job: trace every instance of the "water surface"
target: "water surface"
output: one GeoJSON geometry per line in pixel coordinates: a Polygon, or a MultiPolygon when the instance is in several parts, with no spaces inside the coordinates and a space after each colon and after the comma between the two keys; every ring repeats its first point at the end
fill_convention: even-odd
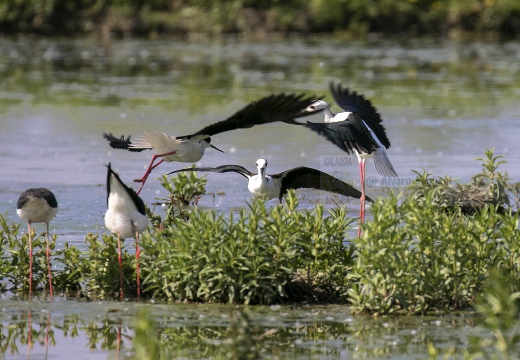
{"type": "MultiPolygon", "coordinates": [[[[466,181],[481,168],[474,158],[483,156],[484,148],[496,147],[496,154],[504,154],[508,163],[504,168],[517,181],[520,177],[520,158],[515,148],[520,132],[517,122],[520,114],[520,43],[455,42],[446,40],[371,41],[346,43],[333,39],[315,38],[252,42],[234,40],[204,42],[124,40],[113,42],[108,48],[91,39],[60,39],[4,38],[0,44],[0,211],[7,214],[10,221],[22,223],[15,214],[17,197],[25,188],[44,186],[55,192],[61,210],[51,225],[61,246],[65,241],[83,248],[85,234],[104,232],[103,216],[106,209],[105,164],[110,163],[126,183],[141,176],[150,159],[151,151],[137,154],[111,149],[101,135],[104,131],[134,136],[147,129],[178,135],[190,134],[216,121],[223,120],[253,100],[278,92],[302,92],[324,96],[331,101],[327,83],[338,80],[370,98],[382,115],[392,145],[388,153],[400,177],[397,183],[379,176],[370,160],[368,166],[369,196],[384,196],[383,187],[401,188],[414,178],[413,169],[425,168],[437,175],[448,175],[466,181]]],[[[425,358],[429,341],[443,349],[455,347],[459,354],[470,347],[472,335],[480,339],[491,336],[476,326],[476,317],[456,316],[425,318],[374,319],[349,315],[347,306],[299,308],[251,308],[247,316],[268,358],[425,358]]],[[[130,350],[135,315],[143,304],[83,302],[55,297],[54,301],[40,300],[26,301],[4,296],[0,316],[3,332],[20,331],[13,339],[18,351],[5,348],[5,358],[68,358],[72,350],[80,358],[125,358],[130,350]],[[38,343],[29,348],[23,338],[30,321],[37,331],[38,343]],[[57,343],[43,346],[49,330],[57,343]],[[79,323],[77,337],[65,328],[79,323]]],[[[357,161],[309,130],[284,124],[272,124],[213,136],[213,141],[225,154],[210,149],[198,165],[238,164],[254,170],[257,157],[269,159],[268,172],[275,173],[298,165],[318,168],[359,186],[357,161]]],[[[169,305],[153,305],[153,315],[178,347],[170,351],[180,358],[202,358],[230,350],[221,343],[229,336],[231,310],[225,307],[169,305]]],[[[215,194],[222,191],[226,195],[204,196],[200,205],[225,210],[241,207],[251,197],[242,178],[233,174],[209,174],[207,190],[215,194]]],[[[169,163],[157,167],[141,194],[148,205],[167,195],[155,177],[191,164],[169,163]]],[[[301,208],[311,208],[318,202],[334,206],[326,195],[300,190],[301,208]]],[[[352,216],[356,215],[359,203],[345,198],[352,216]]]]}

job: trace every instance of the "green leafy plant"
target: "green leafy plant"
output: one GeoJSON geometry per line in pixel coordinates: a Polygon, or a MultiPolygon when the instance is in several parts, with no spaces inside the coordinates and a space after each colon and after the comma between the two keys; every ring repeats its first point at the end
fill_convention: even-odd
{"type": "Polygon", "coordinates": [[[482,292],[477,298],[476,307],[477,311],[484,316],[483,322],[483,326],[491,331],[494,336],[494,340],[481,344],[483,351],[491,346],[500,354],[500,359],[512,359],[512,351],[516,345],[520,342],[520,327],[518,323],[520,312],[518,301],[520,297],[520,292],[511,293],[508,281],[509,276],[497,268],[491,270],[482,292]]]}
{"type": "MultiPolygon", "coordinates": [[[[85,239],[88,249],[77,265],[79,273],[82,279],[81,283],[82,291],[87,296],[95,298],[117,298],[119,291],[119,274],[118,253],[117,237],[110,235],[102,235],[102,241],[98,241],[98,236],[93,234],[88,234],[85,239]]],[[[136,284],[135,257],[127,251],[123,241],[122,250],[123,286],[126,295],[136,294],[136,284]]]]}
{"type": "MultiPolygon", "coordinates": [[[[327,210],[320,204],[311,211],[298,209],[298,201],[293,190],[286,195],[284,205],[267,207],[264,201],[255,198],[243,208],[227,213],[205,210],[185,205],[203,194],[205,181],[191,175],[162,180],[170,200],[164,219],[154,214],[155,226],[142,235],[141,273],[143,280],[142,296],[171,301],[215,302],[234,304],[270,304],[280,302],[350,302],[354,311],[379,314],[398,313],[421,313],[475,308],[475,300],[482,292],[492,269],[501,268],[509,293],[520,292],[520,241],[519,214],[511,204],[518,204],[510,178],[499,170],[504,161],[491,150],[486,150],[481,173],[474,176],[469,184],[454,183],[449,177],[436,178],[426,172],[419,174],[413,185],[401,193],[378,199],[371,207],[372,219],[363,224],[363,237],[350,238],[353,221],[342,206],[327,210]],[[467,203],[467,195],[487,200],[467,203]]],[[[90,298],[117,298],[119,285],[116,237],[88,234],[85,239],[86,247],[81,251],[67,244],[55,250],[56,236],[51,237],[54,288],[69,295],[84,295],[90,298]]],[[[0,282],[2,291],[26,291],[28,267],[27,234],[21,235],[19,226],[0,215],[0,282]]],[[[45,290],[47,285],[44,237],[34,233],[34,290],[45,290]]],[[[132,241],[124,243],[123,266],[125,292],[130,298],[135,292],[135,260],[132,241]]]]}
{"type": "MultiPolygon", "coordinates": [[[[166,207],[165,224],[176,218],[180,218],[185,220],[189,220],[189,211],[184,207],[190,204],[197,204],[200,197],[206,193],[205,186],[207,182],[206,177],[198,178],[195,172],[181,172],[169,179],[167,175],[164,175],[160,178],[161,184],[168,192],[168,199],[159,199],[161,205],[166,207]]],[[[159,219],[155,219],[156,223],[159,219]]]]}
{"type": "MultiPolygon", "coordinates": [[[[7,220],[4,216],[0,214],[0,225],[1,263],[3,278],[2,287],[14,291],[24,290],[28,289],[29,284],[28,280],[29,270],[28,234],[20,235],[20,226],[16,224],[9,225],[7,220]]],[[[32,272],[34,289],[43,289],[48,288],[46,248],[46,240],[43,234],[38,235],[33,227],[32,232],[33,260],[33,267],[32,272]]],[[[55,247],[56,239],[56,235],[49,236],[49,241],[51,252],[55,247]]]]}
{"type": "Polygon", "coordinates": [[[280,205],[267,210],[262,200],[254,199],[247,207],[227,216],[211,211],[194,210],[188,222],[175,218],[171,219],[163,231],[142,238],[144,253],[142,260],[145,292],[150,292],[154,298],[181,300],[251,304],[256,303],[268,304],[288,298],[287,290],[293,277],[300,270],[305,270],[308,276],[328,271],[328,283],[344,279],[346,266],[339,262],[348,258],[351,253],[344,241],[349,237],[346,233],[352,221],[344,216],[344,209],[323,220],[323,208],[319,205],[313,213],[296,211],[298,203],[293,191],[287,195],[285,207],[280,205]]]}
{"type": "MultiPolygon", "coordinates": [[[[511,279],[511,286],[518,291],[520,270],[519,255],[520,233],[518,229],[518,213],[514,214],[508,209],[501,189],[507,189],[507,176],[496,171],[498,166],[504,162],[487,150],[482,174],[475,176],[486,190],[482,197],[493,197],[496,201],[484,204],[472,205],[472,216],[468,216],[463,201],[454,200],[448,191],[455,188],[445,179],[432,179],[428,173],[421,174],[407,196],[390,194],[389,198],[378,199],[372,207],[373,221],[363,224],[363,236],[355,241],[355,253],[356,261],[349,275],[350,286],[345,289],[356,311],[376,313],[392,313],[401,312],[422,313],[431,310],[467,309],[474,305],[474,299],[482,290],[483,284],[489,275],[489,269],[500,265],[511,279]]],[[[461,191],[466,187],[460,186],[456,191],[461,191]]],[[[470,192],[477,185],[471,184],[470,192]]],[[[465,197],[462,192],[457,199],[465,197]]]]}

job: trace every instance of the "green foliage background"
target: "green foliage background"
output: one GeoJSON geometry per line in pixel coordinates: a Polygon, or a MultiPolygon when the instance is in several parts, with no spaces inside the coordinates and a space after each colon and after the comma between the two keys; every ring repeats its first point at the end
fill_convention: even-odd
{"type": "Polygon", "coordinates": [[[356,34],[365,34],[370,32],[445,35],[452,30],[478,33],[502,33],[512,35],[518,34],[520,27],[520,2],[513,0],[379,0],[372,1],[356,0],[292,0],[288,1],[274,0],[158,0],[154,1],[104,0],[3,0],[0,4],[0,31],[9,33],[30,32],[65,35],[99,32],[103,34],[136,35],[205,33],[203,34],[295,32],[307,33],[344,31],[356,34]]]}

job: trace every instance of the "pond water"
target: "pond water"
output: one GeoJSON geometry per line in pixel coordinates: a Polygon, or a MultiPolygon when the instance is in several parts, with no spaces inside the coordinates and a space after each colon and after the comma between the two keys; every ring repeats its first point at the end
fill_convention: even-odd
{"type": "Polygon", "coordinates": [[[1,314],[3,337],[1,343],[5,359],[39,358],[69,359],[73,352],[75,359],[130,359],[143,347],[152,354],[155,333],[160,341],[162,359],[217,359],[221,358],[242,359],[410,359],[427,358],[428,343],[434,345],[441,354],[451,352],[454,357],[461,357],[466,352],[492,352],[491,333],[478,326],[479,319],[472,315],[454,315],[414,317],[393,317],[377,318],[350,314],[347,307],[334,305],[324,306],[260,306],[254,307],[186,304],[145,304],[110,302],[82,302],[59,299],[49,302],[34,300],[30,302],[3,298],[1,314]]]}
{"type": "MultiPolygon", "coordinates": [[[[188,135],[214,122],[224,119],[251,101],[276,92],[292,92],[323,95],[330,101],[329,81],[336,80],[366,95],[381,113],[392,145],[388,152],[400,179],[394,183],[377,175],[372,161],[368,161],[369,196],[381,196],[385,187],[399,189],[414,179],[413,170],[424,168],[439,176],[449,175],[466,181],[481,168],[475,158],[483,156],[484,148],[496,147],[496,154],[505,154],[508,164],[503,167],[515,181],[520,178],[520,155],[514,150],[519,137],[520,93],[520,42],[490,43],[424,39],[353,41],[323,38],[295,38],[250,42],[235,39],[189,42],[178,40],[123,40],[104,45],[93,39],[59,39],[3,38],[0,44],[0,211],[14,222],[23,223],[16,215],[16,200],[25,188],[44,186],[56,193],[61,211],[51,225],[61,247],[65,241],[82,248],[87,232],[104,233],[103,215],[106,210],[105,167],[109,162],[127,184],[144,173],[152,152],[134,153],[112,150],[101,136],[103,131],[134,136],[145,130],[158,130],[174,135],[188,135]]],[[[294,358],[403,358],[406,353],[426,355],[429,340],[441,348],[467,349],[471,334],[481,333],[472,316],[404,319],[371,319],[348,315],[348,309],[332,307],[274,311],[276,325],[267,324],[263,314],[273,309],[251,309],[248,316],[260,333],[275,327],[277,335],[263,337],[276,356],[294,358]]],[[[10,297],[2,297],[0,319],[4,332],[19,328],[18,351],[6,351],[5,358],[43,358],[42,338],[30,350],[20,342],[31,318],[41,337],[50,329],[56,340],[47,347],[49,358],[66,359],[72,348],[79,358],[122,358],[133,334],[133,316],[143,304],[87,303],[57,297],[53,301],[37,300],[29,302],[10,297]],[[96,335],[96,350],[91,352],[90,324],[100,328],[104,321],[108,325],[96,335]],[[81,322],[79,335],[72,338],[64,323],[81,322]],[[123,340],[119,353],[114,346],[113,333],[121,326],[123,340]],[[112,344],[104,346],[99,334],[112,338],[112,344]],[[85,307],[91,307],[92,319],[87,318],[85,307]]],[[[359,186],[358,162],[307,129],[283,124],[271,124],[214,136],[212,140],[225,154],[209,149],[199,165],[239,164],[253,170],[258,157],[269,159],[269,174],[300,165],[318,168],[359,186]],[[337,167],[330,159],[343,163],[337,167]]],[[[162,324],[174,338],[185,337],[194,345],[209,332],[216,336],[228,330],[228,323],[197,322],[198,316],[207,312],[206,319],[220,316],[226,308],[197,306],[155,306],[151,307],[160,320],[165,313],[187,313],[182,323],[169,321],[162,324]]],[[[204,196],[199,205],[224,211],[242,206],[251,197],[242,178],[233,174],[209,174],[207,190],[215,194],[224,191],[224,195],[204,196]]],[[[166,196],[156,177],[189,164],[167,163],[156,168],[141,194],[147,204],[166,196]]],[[[318,201],[332,207],[330,198],[317,192],[299,191],[301,208],[312,208],[318,201]]],[[[198,345],[178,352],[178,357],[209,358],[198,345]]],[[[358,201],[344,200],[355,217],[359,206],[358,201]]],[[[218,341],[207,335],[206,348],[218,341]]]]}

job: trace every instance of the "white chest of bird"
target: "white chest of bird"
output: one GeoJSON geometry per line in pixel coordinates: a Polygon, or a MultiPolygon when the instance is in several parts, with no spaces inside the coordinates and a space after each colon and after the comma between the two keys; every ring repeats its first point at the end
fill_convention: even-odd
{"type": "Polygon", "coordinates": [[[261,175],[256,175],[252,176],[248,183],[248,188],[251,194],[256,197],[260,197],[268,200],[280,197],[281,187],[281,183],[278,179],[274,179],[269,176],[265,176],[265,174],[261,175]]]}
{"type": "Polygon", "coordinates": [[[55,217],[58,211],[58,207],[50,207],[45,199],[37,197],[30,197],[24,204],[22,208],[17,209],[17,213],[19,217],[31,223],[37,223],[48,222],[55,217]]]}

